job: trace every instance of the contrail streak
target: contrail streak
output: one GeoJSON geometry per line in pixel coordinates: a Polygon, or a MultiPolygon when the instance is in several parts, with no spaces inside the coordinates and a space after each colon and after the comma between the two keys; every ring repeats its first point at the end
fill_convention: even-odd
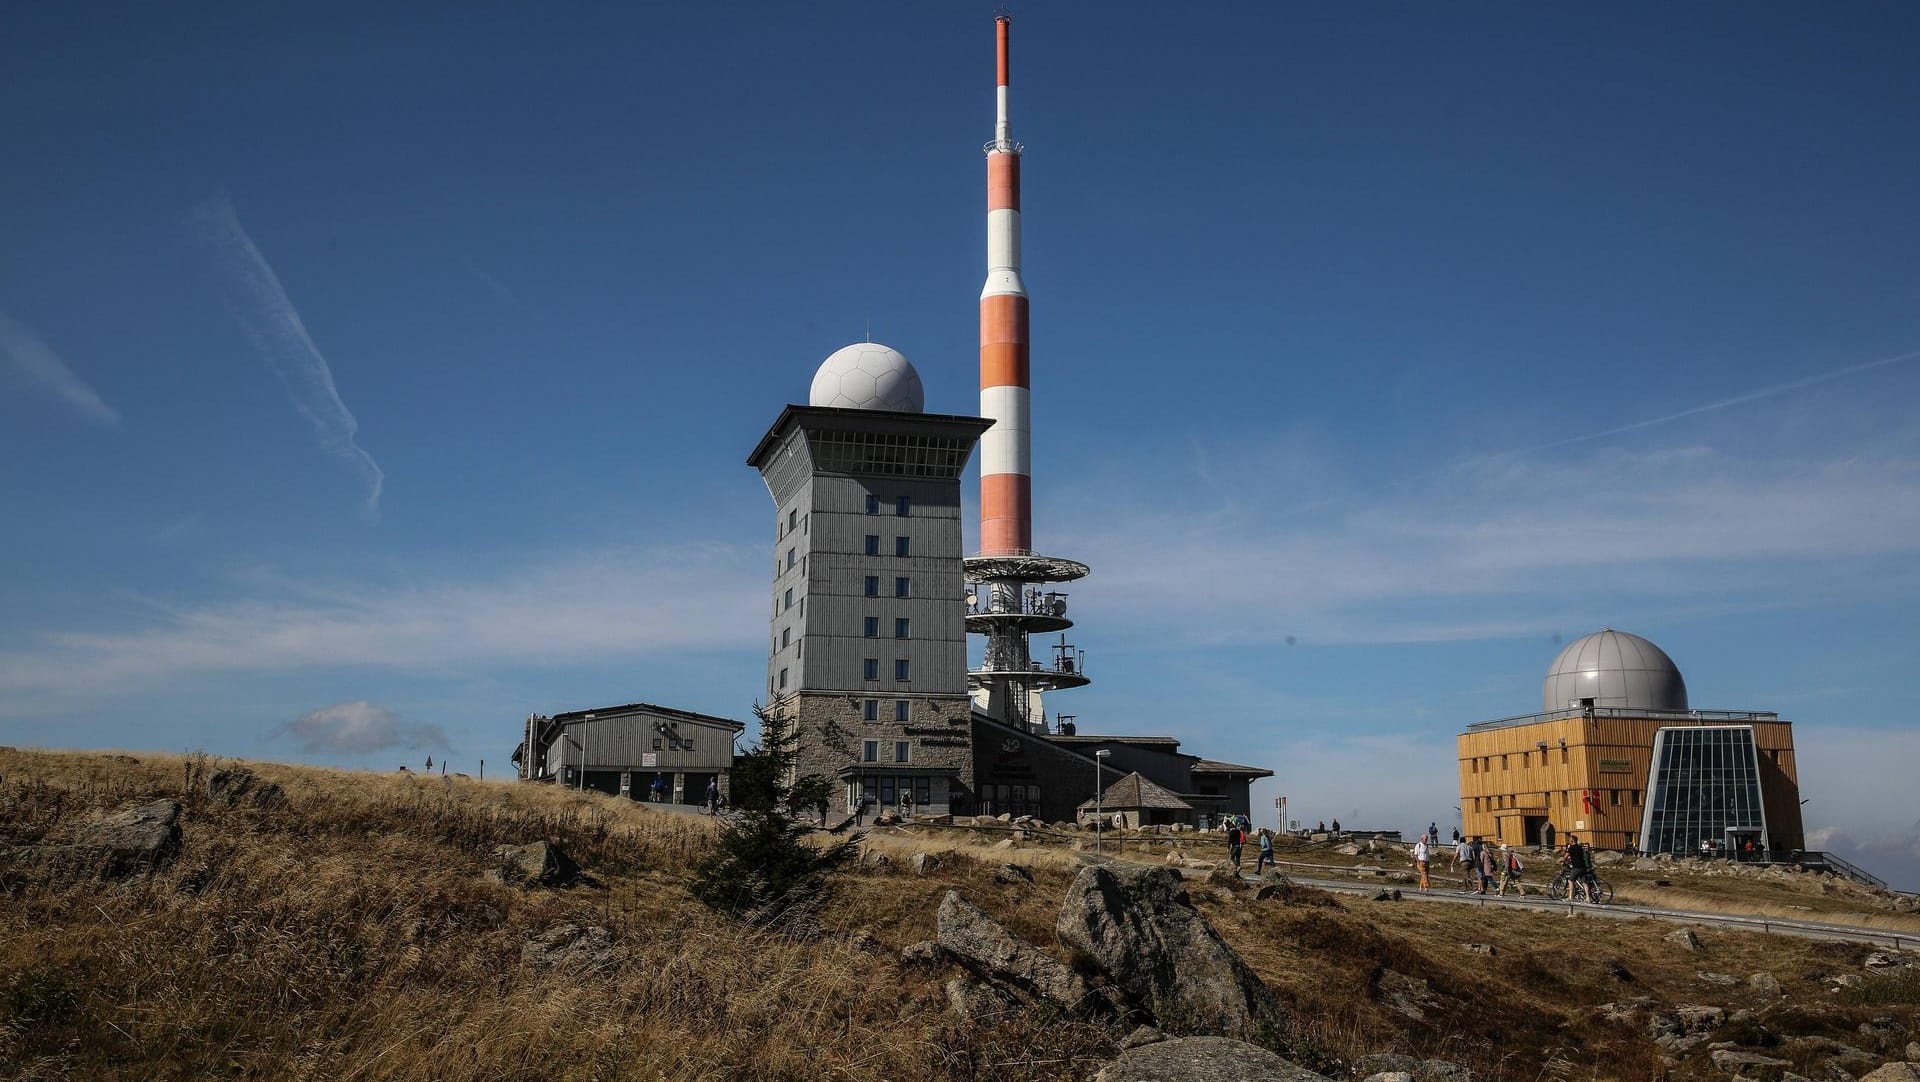
{"type": "Polygon", "coordinates": [[[223,196],[200,203],[191,216],[226,269],[226,306],[263,358],[285,384],[294,407],[312,424],[323,449],[349,463],[365,478],[368,488],[364,510],[370,516],[377,515],[385,475],[373,458],[355,442],[358,423],[340,397],[327,361],[317,348],[277,276],[240,223],[229,201],[223,196]]]}
{"type": "Polygon", "coordinates": [[[28,378],[41,384],[79,411],[95,421],[110,425],[118,424],[118,412],[100,398],[43,339],[26,326],[0,312],[0,354],[9,357],[16,369],[28,378]]]}
{"type": "Polygon", "coordinates": [[[1528,454],[1631,432],[1803,389],[1867,371],[1920,359],[1920,349],[1778,384],[1658,417],[1638,421],[1608,429],[1567,438],[1490,456],[1494,458],[1528,454]]]}

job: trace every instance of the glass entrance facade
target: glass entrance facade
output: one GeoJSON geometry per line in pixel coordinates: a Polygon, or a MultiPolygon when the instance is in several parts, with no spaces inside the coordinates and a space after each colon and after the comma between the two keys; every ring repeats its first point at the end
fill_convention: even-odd
{"type": "Polygon", "coordinates": [[[1643,851],[1735,857],[1749,838],[1759,845],[1766,836],[1757,750],[1752,726],[1662,727],[1655,736],[1641,839],[1643,851]]]}

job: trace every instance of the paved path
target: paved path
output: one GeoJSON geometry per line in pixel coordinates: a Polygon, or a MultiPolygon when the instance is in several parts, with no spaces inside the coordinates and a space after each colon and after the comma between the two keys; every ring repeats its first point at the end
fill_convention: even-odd
{"type": "MultiPolygon", "coordinates": [[[[1823,940],[1859,943],[1901,950],[1920,950],[1920,933],[1781,918],[1739,916],[1629,904],[1595,905],[1556,901],[1538,897],[1508,897],[1472,895],[1450,888],[1437,888],[1426,894],[1404,885],[1380,881],[1336,880],[1288,875],[1290,882],[1336,892],[1371,896],[1382,890],[1400,890],[1403,901],[1510,908],[1563,913],[1568,915],[1631,919],[1645,918],[1823,940]]],[[[1202,877],[1209,873],[1207,869],[1183,869],[1183,876],[1202,877]]],[[[1259,881],[1242,872],[1241,878],[1255,882],[1259,881]]]]}

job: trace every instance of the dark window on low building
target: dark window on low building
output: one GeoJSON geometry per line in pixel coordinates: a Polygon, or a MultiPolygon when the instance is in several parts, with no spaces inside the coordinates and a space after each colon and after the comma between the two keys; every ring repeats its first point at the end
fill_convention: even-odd
{"type": "Polygon", "coordinates": [[[910,555],[910,539],[906,536],[896,536],[895,542],[895,557],[906,557],[910,555]]]}
{"type": "Polygon", "coordinates": [[[910,659],[896,659],[895,664],[895,679],[898,681],[905,681],[910,679],[910,659]]]}
{"type": "Polygon", "coordinates": [[[864,701],[863,706],[863,718],[867,721],[876,721],[878,714],[878,701],[869,699],[864,701]]]}
{"type": "Polygon", "coordinates": [[[878,680],[878,659],[872,658],[863,659],[863,677],[867,680],[878,680]]]}
{"type": "Polygon", "coordinates": [[[865,535],[865,554],[871,556],[875,556],[879,555],[880,549],[880,539],[879,535],[865,535]]]}
{"type": "Polygon", "coordinates": [[[865,596],[871,597],[875,597],[879,596],[879,576],[865,576],[864,590],[865,596]]]}

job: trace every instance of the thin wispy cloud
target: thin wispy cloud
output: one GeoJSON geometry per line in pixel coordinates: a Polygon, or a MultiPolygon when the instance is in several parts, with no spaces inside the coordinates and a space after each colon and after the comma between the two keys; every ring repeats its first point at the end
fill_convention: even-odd
{"type": "Polygon", "coordinates": [[[1310,642],[1380,643],[1492,638],[1546,631],[1571,617],[1576,627],[1594,619],[1594,598],[1677,611],[1704,605],[1735,612],[1763,597],[1770,604],[1855,588],[1867,597],[1920,588],[1920,576],[1898,570],[1920,553],[1920,463],[1845,454],[1810,462],[1699,448],[1629,450],[1613,447],[1573,461],[1512,459],[1478,462],[1378,495],[1303,515],[1286,513],[1287,487],[1248,470],[1222,482],[1239,496],[1232,507],[1198,514],[1127,502],[1123,494],[1081,493],[1105,512],[1074,519],[1099,522],[1099,529],[1068,535],[1063,550],[1088,559],[1103,582],[1125,587],[1083,590],[1074,600],[1094,625],[1136,629],[1168,643],[1274,642],[1291,635],[1310,642]],[[1152,624],[1137,620],[1140,598],[1154,598],[1152,624]]]}
{"type": "Polygon", "coordinates": [[[1501,455],[1524,455],[1618,436],[1806,389],[1862,373],[1920,359],[1920,349],[1849,366],[1754,390],[1664,415],[1503,453],[1501,455]]]}
{"type": "Polygon", "coordinates": [[[467,268],[470,274],[495,296],[506,303],[518,307],[523,304],[516,293],[495,277],[484,270],[476,264],[469,263],[467,268]]]}
{"type": "Polygon", "coordinates": [[[223,273],[226,305],[262,358],[282,380],[296,409],[310,422],[322,448],[347,463],[365,479],[367,491],[364,507],[369,516],[377,513],[385,475],[372,456],[356,443],[357,421],[340,396],[328,362],[317,347],[279,279],[240,222],[230,202],[223,196],[199,204],[190,217],[219,260],[223,273]]]}
{"type": "Polygon", "coordinates": [[[119,413],[108,404],[33,330],[0,311],[0,353],[5,355],[11,367],[21,376],[47,390],[92,421],[108,425],[117,425],[119,413]]]}
{"type": "Polygon", "coordinates": [[[304,751],[317,754],[365,754],[399,748],[445,748],[449,746],[448,735],[435,724],[406,722],[392,710],[365,700],[338,703],[308,712],[280,727],[280,732],[297,740],[304,751]]]}
{"type": "Polygon", "coordinates": [[[348,668],[411,673],[503,664],[561,666],[614,659],[660,658],[710,651],[754,651],[766,626],[764,567],[757,549],[683,546],[664,550],[612,550],[554,554],[501,574],[404,587],[382,582],[308,581],[250,573],[241,597],[158,610],[146,603],[126,615],[132,629],[99,632],[47,631],[22,649],[0,653],[0,718],[30,716],[37,708],[218,674],[348,668]]]}

